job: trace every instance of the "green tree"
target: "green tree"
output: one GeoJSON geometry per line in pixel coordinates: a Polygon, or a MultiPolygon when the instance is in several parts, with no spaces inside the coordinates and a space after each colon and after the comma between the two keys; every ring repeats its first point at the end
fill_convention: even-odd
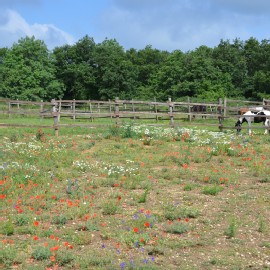
{"type": "Polygon", "coordinates": [[[236,38],[231,45],[230,40],[221,40],[218,46],[214,48],[213,52],[213,56],[214,66],[222,72],[227,78],[231,77],[232,88],[228,89],[228,95],[231,97],[238,97],[244,95],[243,88],[247,79],[247,64],[243,49],[244,45],[243,42],[236,38]]]}
{"type": "Polygon", "coordinates": [[[49,100],[53,98],[61,98],[63,94],[63,86],[60,82],[56,80],[53,62],[54,61],[45,44],[43,41],[37,40],[33,37],[27,37],[21,39],[10,48],[6,53],[3,61],[1,89],[0,95],[6,98],[28,100],[49,100]]]}
{"type": "Polygon", "coordinates": [[[136,69],[133,68],[131,61],[126,58],[125,52],[122,46],[115,40],[110,40],[106,39],[101,43],[97,45],[96,56],[96,61],[98,73],[97,76],[97,82],[99,93],[101,99],[112,99],[116,97],[123,99],[131,99],[136,96],[136,89],[137,76],[136,69]]]}
{"type": "Polygon", "coordinates": [[[133,70],[137,73],[137,94],[136,98],[145,100],[148,99],[152,99],[159,96],[155,88],[156,83],[154,78],[155,78],[160,68],[164,62],[170,54],[166,51],[162,51],[155,49],[153,49],[151,45],[147,45],[144,49],[137,51],[135,49],[131,49],[126,52],[127,57],[131,62],[133,66],[133,70]]]}
{"type": "Polygon", "coordinates": [[[95,55],[96,45],[93,39],[87,36],[79,40],[76,44],[72,45],[66,45],[59,47],[55,48],[53,52],[55,56],[56,60],[55,64],[57,73],[57,77],[65,86],[64,99],[98,99],[99,95],[96,81],[97,75],[97,66],[95,60],[95,55]]]}

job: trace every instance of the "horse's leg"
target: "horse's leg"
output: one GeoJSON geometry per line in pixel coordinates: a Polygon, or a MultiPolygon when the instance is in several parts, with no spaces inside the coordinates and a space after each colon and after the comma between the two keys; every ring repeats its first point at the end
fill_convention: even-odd
{"type": "Polygon", "coordinates": [[[247,121],[248,125],[248,131],[249,135],[252,135],[251,126],[251,120],[249,117],[247,121]]]}
{"type": "Polygon", "coordinates": [[[269,123],[270,125],[269,119],[266,119],[265,123],[264,121],[265,129],[264,135],[265,133],[265,135],[269,133],[270,132],[269,127],[269,123]]]}

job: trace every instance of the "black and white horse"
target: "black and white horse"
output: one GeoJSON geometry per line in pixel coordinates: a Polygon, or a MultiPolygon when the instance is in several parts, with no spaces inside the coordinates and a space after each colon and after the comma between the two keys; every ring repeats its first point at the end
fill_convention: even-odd
{"type": "Polygon", "coordinates": [[[263,110],[259,111],[248,111],[241,116],[236,123],[235,126],[237,128],[237,132],[239,133],[241,132],[241,128],[243,123],[247,122],[249,135],[251,135],[251,124],[252,122],[256,123],[260,123],[263,122],[266,129],[265,130],[264,134],[267,134],[270,126],[270,111],[266,110],[263,110]]]}

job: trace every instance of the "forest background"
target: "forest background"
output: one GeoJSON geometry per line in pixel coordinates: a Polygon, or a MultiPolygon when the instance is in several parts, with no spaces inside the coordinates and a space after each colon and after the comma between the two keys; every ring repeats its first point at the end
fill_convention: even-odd
{"type": "Polygon", "coordinates": [[[150,100],[165,101],[170,97],[174,101],[182,101],[192,96],[192,101],[215,101],[219,98],[227,97],[236,99],[261,101],[264,97],[270,99],[270,43],[267,39],[260,41],[252,37],[245,41],[238,39],[232,40],[221,40],[219,44],[212,48],[203,45],[191,51],[183,52],[177,49],[171,52],[158,50],[149,45],[143,49],[139,50],[133,48],[126,50],[114,39],[106,39],[100,43],[96,43],[92,37],[85,36],[73,45],[65,45],[57,47],[50,51],[44,41],[29,37],[22,38],[10,48],[0,48],[0,97],[11,99],[38,101],[48,101],[52,99],[107,100],[117,98],[131,100],[150,100]]]}

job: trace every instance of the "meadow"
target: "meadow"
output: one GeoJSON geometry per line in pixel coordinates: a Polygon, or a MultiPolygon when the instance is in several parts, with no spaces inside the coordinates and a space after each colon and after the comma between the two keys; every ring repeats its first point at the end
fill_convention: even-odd
{"type": "Polygon", "coordinates": [[[57,138],[51,129],[21,128],[0,128],[0,269],[46,270],[53,269],[230,269],[270,269],[270,137],[263,134],[263,130],[255,130],[252,136],[248,136],[246,129],[238,136],[234,130],[221,132],[194,127],[190,128],[179,127],[173,128],[157,127],[127,123],[120,127],[110,124],[105,127],[85,128],[62,128],[57,138]]]}

